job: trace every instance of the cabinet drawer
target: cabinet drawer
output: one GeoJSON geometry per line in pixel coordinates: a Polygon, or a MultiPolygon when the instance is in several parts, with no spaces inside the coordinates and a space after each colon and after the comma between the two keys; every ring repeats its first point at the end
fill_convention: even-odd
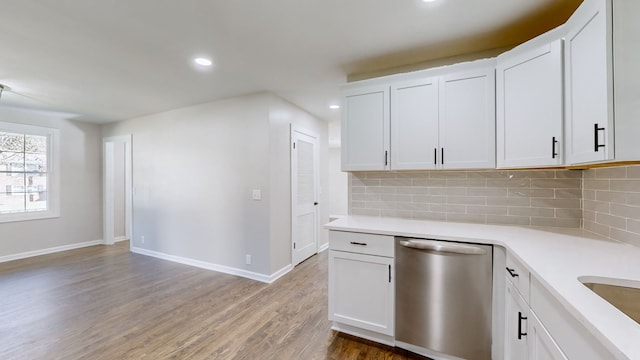
{"type": "Polygon", "coordinates": [[[520,293],[526,302],[529,303],[530,299],[530,274],[526,267],[517,259],[510,253],[507,253],[506,262],[506,274],[507,278],[516,288],[520,293]]]}
{"type": "Polygon", "coordinates": [[[394,237],[392,236],[358,233],[338,231],[330,231],[329,236],[329,249],[334,250],[373,255],[390,257],[394,257],[394,237]]]}

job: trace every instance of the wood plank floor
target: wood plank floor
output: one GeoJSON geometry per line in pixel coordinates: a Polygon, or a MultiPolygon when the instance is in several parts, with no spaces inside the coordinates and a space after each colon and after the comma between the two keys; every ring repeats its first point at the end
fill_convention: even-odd
{"type": "Polygon", "coordinates": [[[246,279],[165,261],[128,252],[128,241],[111,246],[97,246],[9,262],[0,264],[0,359],[238,359],[426,359],[400,349],[392,348],[332,331],[327,316],[327,252],[322,253],[307,260],[281,279],[269,285],[246,279]]]}

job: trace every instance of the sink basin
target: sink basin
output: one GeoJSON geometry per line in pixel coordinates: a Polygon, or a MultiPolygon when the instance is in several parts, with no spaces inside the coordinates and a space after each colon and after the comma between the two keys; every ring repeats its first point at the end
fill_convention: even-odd
{"type": "Polygon", "coordinates": [[[633,320],[640,324],[640,282],[620,279],[608,279],[600,278],[586,277],[579,279],[585,286],[615,307],[633,320]]]}

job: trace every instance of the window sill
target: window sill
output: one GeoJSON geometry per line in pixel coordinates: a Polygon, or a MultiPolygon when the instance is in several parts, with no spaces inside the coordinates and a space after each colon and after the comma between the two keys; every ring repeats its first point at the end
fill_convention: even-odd
{"type": "Polygon", "coordinates": [[[51,211],[40,211],[38,212],[17,213],[9,214],[4,214],[0,215],[0,223],[6,223],[26,221],[37,220],[49,219],[54,218],[59,218],[60,216],[59,212],[51,211]]]}

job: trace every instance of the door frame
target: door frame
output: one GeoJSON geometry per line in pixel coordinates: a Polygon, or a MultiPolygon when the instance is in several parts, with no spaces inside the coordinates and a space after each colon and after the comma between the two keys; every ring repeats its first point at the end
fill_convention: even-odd
{"type": "MultiPolygon", "coordinates": [[[[315,202],[319,203],[320,175],[319,174],[319,136],[314,132],[294,124],[290,124],[290,177],[291,201],[290,205],[291,213],[291,241],[290,245],[291,253],[291,262],[292,266],[296,266],[298,264],[294,262],[294,245],[296,238],[296,228],[297,222],[294,210],[296,206],[297,183],[296,182],[297,168],[294,161],[294,136],[295,132],[317,139],[314,148],[314,170],[315,180],[314,178],[315,187],[314,192],[315,202]]],[[[314,254],[318,254],[319,244],[318,246],[319,234],[318,224],[319,222],[319,205],[314,207],[315,215],[315,222],[314,227],[315,235],[314,254]]],[[[302,260],[297,263],[303,262],[302,260]]]]}
{"type": "MultiPolygon", "coordinates": [[[[115,143],[122,142],[125,144],[125,189],[125,237],[130,240],[132,236],[132,135],[127,135],[108,137],[103,138],[103,242],[107,245],[113,245],[115,241],[114,227],[115,223],[114,213],[115,209],[115,192],[113,179],[114,175],[115,151],[114,147],[115,143]]],[[[134,245],[130,241],[130,248],[134,245]]]]}

